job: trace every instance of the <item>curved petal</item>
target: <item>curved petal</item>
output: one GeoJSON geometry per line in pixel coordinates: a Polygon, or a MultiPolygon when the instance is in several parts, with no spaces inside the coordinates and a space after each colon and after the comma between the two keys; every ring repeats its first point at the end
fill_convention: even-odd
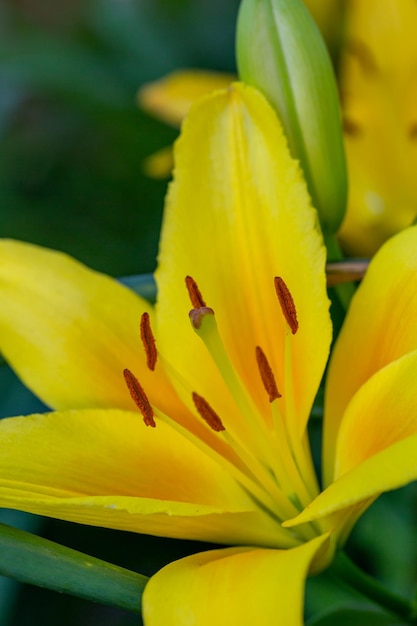
{"type": "Polygon", "coordinates": [[[252,88],[236,84],[226,90],[212,95],[196,104],[184,124],[182,136],[176,146],[174,181],[169,190],[163,226],[157,273],[159,300],[157,306],[157,332],[162,349],[169,359],[225,419],[240,421],[206,352],[190,328],[187,314],[191,306],[184,285],[184,277],[189,274],[195,279],[208,306],[214,309],[221,335],[232,363],[264,416],[270,415],[269,403],[256,366],[255,346],[260,345],[266,353],[282,396],[283,412],[299,437],[303,432],[328,354],[331,332],[324,275],[325,250],[317,226],[317,216],[311,205],[299,166],[291,157],[277,117],[262,95],[252,88]],[[290,334],[275,293],[274,276],[283,277],[294,299],[300,329],[294,336],[290,334]]]}
{"type": "Polygon", "coordinates": [[[294,545],[289,534],[259,509],[226,471],[166,424],[160,421],[155,428],[147,428],[136,413],[114,410],[83,410],[5,419],[0,422],[0,506],[82,523],[165,536],[231,543],[256,541],[261,544],[274,545],[282,540],[285,545],[294,545]]]}
{"type": "Polygon", "coordinates": [[[188,113],[191,106],[199,99],[212,91],[226,87],[234,80],[235,76],[229,74],[211,71],[195,70],[181,70],[172,73],[154,82],[143,85],[138,93],[138,102],[143,108],[163,121],[174,126],[179,126],[188,113]]]}
{"type": "Polygon", "coordinates": [[[342,476],[323,491],[299,516],[283,524],[286,527],[291,527],[341,511],[341,516],[334,518],[336,522],[345,525],[350,523],[346,516],[348,509],[352,507],[352,516],[357,517],[355,505],[364,503],[365,507],[383,492],[395,489],[405,485],[417,479],[417,468],[416,464],[417,450],[417,435],[413,435],[396,443],[371,457],[342,476]]]}
{"type": "Polygon", "coordinates": [[[319,537],[301,546],[287,551],[246,548],[233,548],[210,551],[190,556],[168,565],[150,579],[145,589],[143,597],[143,615],[147,626],[166,624],[177,626],[185,624],[232,626],[255,624],[265,626],[278,623],[287,626],[301,626],[303,622],[304,589],[311,562],[328,537],[319,537]]]}
{"type": "Polygon", "coordinates": [[[340,428],[336,451],[336,466],[335,481],[307,507],[300,515],[285,526],[291,526],[329,515],[339,511],[342,515],[333,517],[333,523],[340,527],[339,531],[351,526],[361,511],[383,492],[403,486],[417,478],[417,389],[416,385],[417,351],[413,351],[387,366],[378,372],[360,388],[347,408],[340,428]]]}
{"type": "Polygon", "coordinates": [[[417,363],[417,349],[410,353],[391,363],[371,377],[357,392],[348,406],[340,426],[336,448],[335,480],[369,458],[397,442],[417,433],[417,387],[416,383],[417,363]]]}
{"type": "Polygon", "coordinates": [[[122,372],[127,367],[139,376],[150,397],[157,393],[166,408],[179,403],[160,368],[153,374],[148,371],[139,332],[140,315],[147,309],[152,316],[152,306],[128,289],[109,277],[89,269],[67,255],[18,241],[0,240],[0,350],[27,386],[47,404],[57,409],[99,407],[132,408],[133,404],[127,391],[122,372]]]}
{"type": "Polygon", "coordinates": [[[346,406],[359,387],[376,372],[392,361],[417,348],[417,326],[415,322],[417,315],[417,226],[404,231],[387,242],[376,255],[371,263],[363,281],[353,299],[342,329],[334,349],[328,372],[326,391],[323,458],[325,483],[330,484],[334,471],[335,448],[337,435],[346,406]]]}

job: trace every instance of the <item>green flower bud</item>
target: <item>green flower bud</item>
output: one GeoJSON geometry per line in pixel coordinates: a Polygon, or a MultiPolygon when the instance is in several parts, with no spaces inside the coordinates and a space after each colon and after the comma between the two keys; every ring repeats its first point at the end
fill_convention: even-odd
{"type": "Polygon", "coordinates": [[[347,192],[347,177],[339,103],[335,79],[327,49],[316,25],[301,0],[242,0],[237,24],[237,59],[241,81],[259,88],[277,111],[285,130],[293,156],[300,160],[313,202],[317,209],[324,234],[335,233],[342,221],[345,212],[347,192]]]}

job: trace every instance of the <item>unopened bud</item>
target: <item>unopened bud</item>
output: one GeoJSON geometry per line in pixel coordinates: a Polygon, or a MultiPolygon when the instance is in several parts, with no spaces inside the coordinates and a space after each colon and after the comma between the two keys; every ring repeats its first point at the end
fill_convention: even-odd
{"type": "Polygon", "coordinates": [[[316,25],[301,0],[242,0],[237,27],[237,55],[239,74],[242,81],[258,88],[275,108],[284,127],[292,154],[300,160],[311,196],[318,213],[324,234],[335,233],[342,221],[346,209],[347,180],[341,121],[336,83],[329,55],[324,42],[316,25]]]}

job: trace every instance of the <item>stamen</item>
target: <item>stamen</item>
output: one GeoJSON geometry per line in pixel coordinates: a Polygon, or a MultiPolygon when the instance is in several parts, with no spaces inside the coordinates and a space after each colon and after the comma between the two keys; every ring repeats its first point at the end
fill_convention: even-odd
{"type": "Polygon", "coordinates": [[[220,418],[214,410],[203,397],[199,395],[195,392],[193,392],[192,397],[194,404],[197,410],[200,415],[204,420],[215,432],[219,432],[225,430],[225,428],[220,418]]]}
{"type": "MultiPolygon", "coordinates": [[[[247,464],[247,460],[259,463],[253,457],[248,459],[246,454],[242,456],[240,448],[229,442],[232,453],[231,458],[225,449],[216,449],[207,441],[205,442],[199,437],[155,407],[155,413],[160,420],[168,424],[176,431],[189,440],[233,476],[247,491],[264,510],[280,523],[285,519],[290,519],[300,512],[279,490],[268,473],[266,484],[262,478],[258,479],[258,473],[253,471],[253,463],[247,464]],[[236,459],[234,452],[240,458],[236,459]],[[268,485],[268,478],[272,481],[268,485]]],[[[228,438],[228,431],[224,429],[224,437],[228,438]]],[[[294,539],[294,546],[298,543],[294,539]]],[[[286,538],[291,540],[291,536],[286,538]]]]}
{"type": "Polygon", "coordinates": [[[284,280],[280,277],[275,277],[274,280],[275,288],[282,311],[285,318],[293,335],[298,331],[298,323],[296,310],[294,302],[291,294],[284,280]]]}
{"type": "Polygon", "coordinates": [[[198,287],[197,284],[191,276],[186,276],[185,281],[188,292],[191,302],[192,306],[196,309],[207,306],[198,287]]]}
{"type": "Polygon", "coordinates": [[[190,310],[189,315],[191,323],[194,329],[197,330],[199,329],[204,319],[208,315],[214,315],[214,310],[209,307],[204,306],[204,307],[195,308],[190,310]]]}
{"type": "Polygon", "coordinates": [[[269,399],[271,403],[276,399],[281,397],[277,387],[275,378],[272,370],[265,354],[260,346],[256,346],[256,356],[258,367],[263,384],[266,391],[268,393],[269,399]]]}
{"type": "Polygon", "coordinates": [[[154,413],[151,405],[142,387],[137,379],[130,370],[126,368],[123,372],[126,383],[132,398],[142,414],[144,422],[147,426],[155,427],[156,423],[154,419],[154,413]]]}
{"type": "Polygon", "coordinates": [[[203,342],[211,356],[224,382],[229,390],[242,417],[237,432],[231,432],[232,427],[228,425],[228,433],[233,435],[235,439],[241,441],[247,439],[251,441],[252,452],[256,449],[255,457],[265,455],[269,446],[269,430],[265,426],[265,430],[260,433],[259,422],[257,415],[257,408],[247,388],[236,371],[217,328],[216,317],[209,308],[203,308],[199,317],[199,310],[190,312],[191,323],[196,333],[203,342]],[[201,325],[196,326],[194,314],[201,325]]]}
{"type": "Polygon", "coordinates": [[[150,370],[154,371],[156,365],[157,359],[157,352],[156,345],[153,333],[151,328],[149,315],[146,311],[142,315],[140,325],[140,330],[142,342],[144,347],[147,359],[147,365],[150,370]]]}

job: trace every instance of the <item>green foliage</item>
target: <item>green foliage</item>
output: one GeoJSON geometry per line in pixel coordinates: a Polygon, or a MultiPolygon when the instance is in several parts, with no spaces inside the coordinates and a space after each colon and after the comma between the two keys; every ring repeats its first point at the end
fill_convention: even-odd
{"type": "Polygon", "coordinates": [[[58,591],[72,594],[84,598],[123,608],[135,612],[141,612],[141,595],[148,579],[146,577],[67,548],[21,530],[0,524],[0,573],[23,582],[27,582],[58,591]]]}
{"type": "Polygon", "coordinates": [[[177,133],[138,110],[135,93],[143,82],[157,78],[175,68],[187,66],[233,69],[234,49],[234,18],[238,2],[229,2],[225,8],[219,1],[201,9],[200,3],[158,2],[95,0],[79,3],[59,3],[59,11],[43,1],[19,13],[7,4],[1,7],[0,24],[0,135],[2,146],[0,157],[0,236],[17,238],[66,251],[95,268],[116,276],[149,272],[154,269],[166,183],[149,179],[142,172],[142,160],[156,150],[172,143],[177,133]]]}

